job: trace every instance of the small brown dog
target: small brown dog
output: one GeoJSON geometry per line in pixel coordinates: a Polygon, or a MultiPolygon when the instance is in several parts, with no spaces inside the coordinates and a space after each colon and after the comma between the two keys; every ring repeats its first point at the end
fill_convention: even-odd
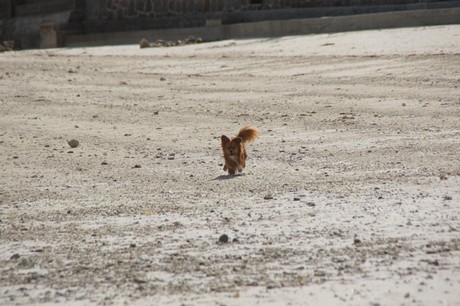
{"type": "Polygon", "coordinates": [[[255,128],[250,126],[246,126],[241,129],[236,137],[231,139],[224,135],[221,136],[221,140],[222,148],[224,154],[225,164],[223,170],[228,172],[230,175],[234,175],[236,171],[242,172],[245,165],[247,154],[245,148],[244,143],[251,142],[256,139],[259,135],[259,131],[255,128]]]}

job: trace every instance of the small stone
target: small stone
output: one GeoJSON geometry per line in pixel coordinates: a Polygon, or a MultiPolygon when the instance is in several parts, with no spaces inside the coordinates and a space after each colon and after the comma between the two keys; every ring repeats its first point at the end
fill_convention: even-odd
{"type": "Polygon", "coordinates": [[[317,205],[313,202],[307,202],[307,206],[311,207],[315,207],[317,205]]]}
{"type": "Polygon", "coordinates": [[[20,258],[20,255],[16,253],[17,254],[12,255],[10,258],[10,260],[16,260],[20,258]]]}
{"type": "Polygon", "coordinates": [[[222,243],[228,243],[229,239],[228,235],[226,234],[222,234],[219,238],[219,242],[222,243]]]}
{"type": "Polygon", "coordinates": [[[162,77],[161,76],[160,81],[166,81],[166,78],[162,77]]]}
{"type": "Polygon", "coordinates": [[[294,197],[294,199],[292,200],[296,201],[300,201],[300,197],[294,197]]]}
{"type": "Polygon", "coordinates": [[[142,39],[139,43],[139,45],[141,49],[144,48],[149,48],[150,46],[150,44],[148,40],[144,38],[145,39],[142,39]]]}
{"type": "Polygon", "coordinates": [[[135,164],[133,168],[141,168],[141,165],[137,164],[136,165],[135,164]]]}
{"type": "Polygon", "coordinates": [[[37,272],[32,272],[30,276],[30,279],[36,281],[34,280],[38,280],[38,279],[43,277],[43,275],[42,275],[37,272]]]}
{"type": "Polygon", "coordinates": [[[269,200],[273,199],[273,196],[270,194],[268,194],[264,196],[264,200],[269,200]]]}
{"type": "Polygon", "coordinates": [[[138,284],[143,284],[147,283],[147,280],[139,278],[134,278],[133,281],[134,282],[138,284]]]}
{"type": "Polygon", "coordinates": [[[355,245],[361,244],[361,240],[357,238],[354,238],[353,243],[355,245]]]}
{"type": "Polygon", "coordinates": [[[35,266],[35,262],[31,260],[26,258],[22,258],[18,263],[18,267],[23,268],[33,268],[35,266]]]}
{"type": "Polygon", "coordinates": [[[73,139],[71,140],[70,140],[67,142],[68,144],[71,148],[75,148],[79,146],[79,141],[74,139],[73,139]]]}
{"type": "Polygon", "coordinates": [[[316,270],[315,272],[314,270],[314,276],[319,277],[325,277],[326,275],[326,273],[325,272],[320,270],[316,270]]]}
{"type": "Polygon", "coordinates": [[[104,161],[100,164],[103,165],[107,165],[109,164],[105,161],[104,161]]]}

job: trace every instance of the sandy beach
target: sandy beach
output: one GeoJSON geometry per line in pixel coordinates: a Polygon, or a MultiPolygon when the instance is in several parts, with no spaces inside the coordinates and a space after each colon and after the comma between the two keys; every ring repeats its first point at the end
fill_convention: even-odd
{"type": "Polygon", "coordinates": [[[212,42],[177,47],[140,49],[138,45],[0,52],[0,305],[345,305],[460,305],[460,25],[427,27],[212,42]],[[220,135],[235,136],[240,128],[248,124],[260,129],[260,137],[247,147],[249,158],[242,174],[230,177],[223,170],[220,135]],[[229,242],[218,241],[224,233],[229,242]]]}

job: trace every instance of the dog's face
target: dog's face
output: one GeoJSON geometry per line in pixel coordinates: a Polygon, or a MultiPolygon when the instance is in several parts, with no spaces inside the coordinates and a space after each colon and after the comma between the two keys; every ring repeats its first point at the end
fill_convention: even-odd
{"type": "Polygon", "coordinates": [[[240,155],[241,145],[242,140],[240,137],[236,137],[231,140],[226,136],[222,136],[221,138],[222,144],[222,148],[225,154],[230,157],[234,159],[235,159],[240,155]]]}

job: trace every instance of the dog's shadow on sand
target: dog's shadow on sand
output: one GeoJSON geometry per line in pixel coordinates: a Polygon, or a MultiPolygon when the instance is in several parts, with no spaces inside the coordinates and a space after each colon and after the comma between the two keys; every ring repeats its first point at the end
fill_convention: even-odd
{"type": "Polygon", "coordinates": [[[241,173],[239,174],[231,175],[227,174],[218,176],[216,178],[212,179],[213,181],[216,180],[226,180],[235,179],[239,177],[241,177],[246,175],[245,173],[241,173]]]}

